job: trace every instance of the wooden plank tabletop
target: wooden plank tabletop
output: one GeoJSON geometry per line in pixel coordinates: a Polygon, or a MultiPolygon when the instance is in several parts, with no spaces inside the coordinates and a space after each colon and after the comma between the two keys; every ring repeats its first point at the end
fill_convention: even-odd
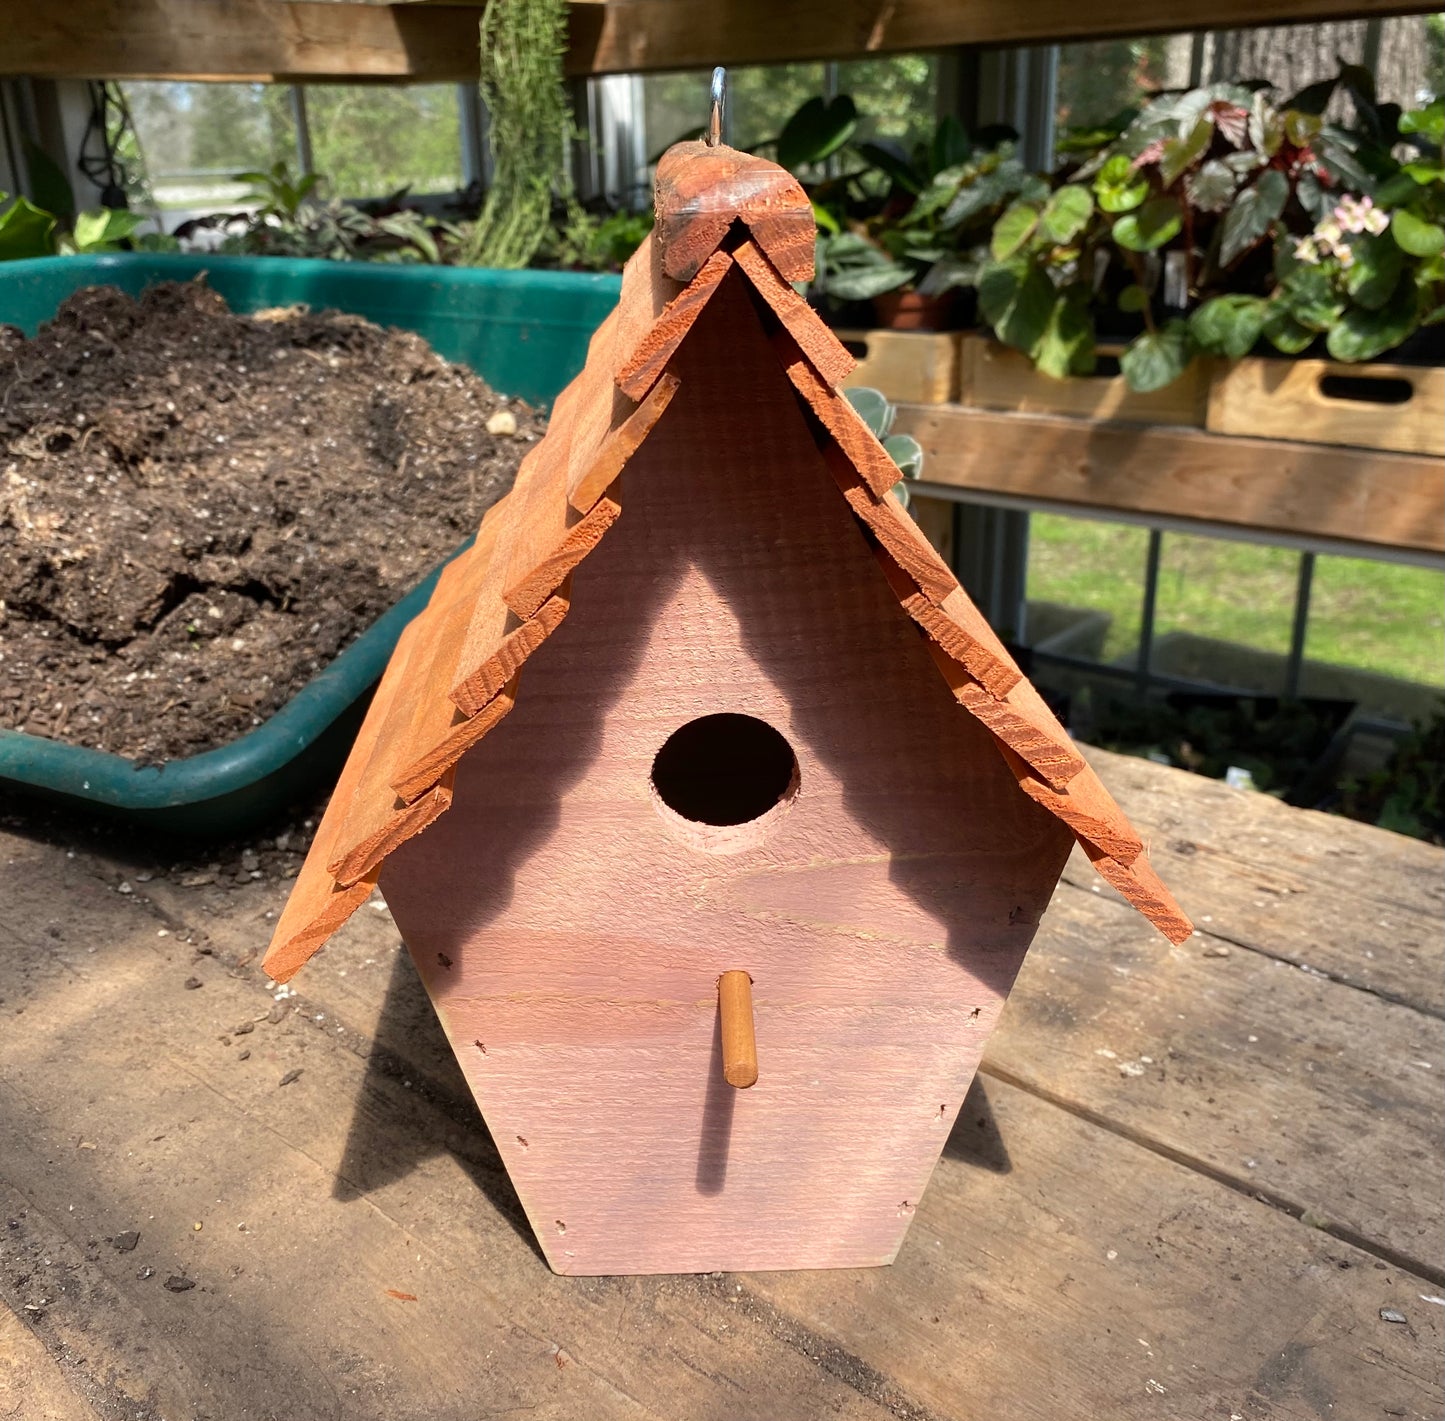
{"type": "Polygon", "coordinates": [[[185,887],[164,860],[0,830],[0,1418],[370,1418],[472,1421],[477,1417],[866,1418],[1288,1421],[1440,1417],[1445,1294],[1441,921],[1445,852],[1146,763],[1090,752],[1201,933],[1171,950],[1076,864],[1067,871],[896,1265],[872,1271],[562,1280],[543,1263],[383,904],[374,901],[279,1001],[256,966],[288,884],[230,868],[185,887]]]}

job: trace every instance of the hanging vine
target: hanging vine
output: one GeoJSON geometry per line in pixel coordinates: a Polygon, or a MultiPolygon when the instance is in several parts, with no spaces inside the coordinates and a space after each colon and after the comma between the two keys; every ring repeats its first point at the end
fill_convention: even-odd
{"type": "Polygon", "coordinates": [[[568,0],[490,0],[480,25],[480,93],[489,113],[489,142],[493,160],[493,180],[472,233],[468,254],[472,264],[508,268],[522,268],[532,259],[549,228],[553,193],[571,194],[566,172],[567,142],[573,123],[561,64],[566,50],[568,0]]]}

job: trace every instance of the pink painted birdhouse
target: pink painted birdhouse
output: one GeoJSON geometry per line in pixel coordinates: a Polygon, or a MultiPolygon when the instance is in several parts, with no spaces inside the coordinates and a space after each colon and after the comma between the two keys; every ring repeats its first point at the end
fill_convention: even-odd
{"type": "Polygon", "coordinates": [[[838,389],[853,361],[790,284],[811,274],[814,223],[806,196],[782,169],[725,148],[682,144],[658,168],[658,228],[627,266],[619,306],[593,338],[584,370],[558,399],[548,433],[398,644],[265,960],[284,982],[380,883],[545,1254],[557,1272],[585,1274],[856,1266],[893,1259],[1072,846],[1078,841],[1103,877],[1176,942],[1191,928],[1150,868],[1136,834],[891,491],[899,472],[838,389]]]}

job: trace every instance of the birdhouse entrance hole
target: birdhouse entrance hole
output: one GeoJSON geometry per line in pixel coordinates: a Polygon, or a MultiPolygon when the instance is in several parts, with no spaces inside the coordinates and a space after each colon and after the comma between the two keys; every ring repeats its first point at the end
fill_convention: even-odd
{"type": "Polygon", "coordinates": [[[799,784],[798,762],[788,741],[770,725],[752,716],[719,712],[680,726],[666,741],[654,759],[651,778],[654,795],[667,821],[685,830],[685,837],[697,847],[723,852],[736,851],[758,840],[755,834],[738,835],[737,830],[763,825],[791,803],[799,784]]]}

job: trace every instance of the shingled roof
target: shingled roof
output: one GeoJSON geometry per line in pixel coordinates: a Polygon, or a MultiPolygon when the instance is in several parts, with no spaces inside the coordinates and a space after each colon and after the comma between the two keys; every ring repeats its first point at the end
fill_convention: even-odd
{"type": "Polygon", "coordinates": [[[828,471],[871,539],[884,577],[916,625],[960,708],[988,729],[1021,790],[1068,826],[1102,877],[1173,941],[1182,941],[1193,929],[1151,868],[1138,835],[895,496],[898,469],[839,389],[854,360],[789,283],[811,276],[814,228],[809,202],[793,178],[775,165],[720,147],[680,143],[658,164],[658,227],[625,268],[619,305],[593,335],[582,372],[558,397],[546,435],[523,461],[513,490],[487,512],[473,545],[446,567],[427,606],[400,638],[277,928],[263,965],[275,980],[287,981],[370,894],[388,854],[449,809],[456,762],[508,715],[519,692],[520,672],[569,612],[570,576],[622,514],[623,470],[680,389],[669,364],[719,285],[736,272],[755,295],[758,315],[812,425],[828,471]]]}

